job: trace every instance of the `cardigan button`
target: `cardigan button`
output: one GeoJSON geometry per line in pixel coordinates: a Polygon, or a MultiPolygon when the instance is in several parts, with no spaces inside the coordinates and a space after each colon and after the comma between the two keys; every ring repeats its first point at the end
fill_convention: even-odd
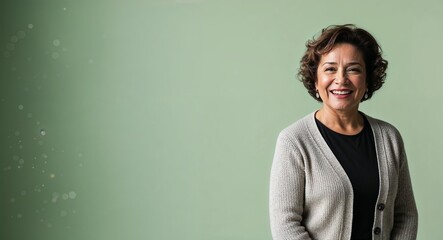
{"type": "Polygon", "coordinates": [[[383,211],[385,208],[385,204],[381,203],[379,204],[378,204],[377,208],[379,211],[383,211]]]}
{"type": "Polygon", "coordinates": [[[375,228],[374,229],[374,234],[378,235],[379,234],[381,233],[381,228],[377,227],[375,228]]]}

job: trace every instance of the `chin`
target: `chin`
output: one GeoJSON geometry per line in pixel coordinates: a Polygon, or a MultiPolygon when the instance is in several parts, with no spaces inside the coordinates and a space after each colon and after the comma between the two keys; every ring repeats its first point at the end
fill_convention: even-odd
{"type": "Polygon", "coordinates": [[[334,109],[338,111],[343,111],[358,110],[358,106],[341,105],[340,105],[336,106],[334,106],[334,109]]]}

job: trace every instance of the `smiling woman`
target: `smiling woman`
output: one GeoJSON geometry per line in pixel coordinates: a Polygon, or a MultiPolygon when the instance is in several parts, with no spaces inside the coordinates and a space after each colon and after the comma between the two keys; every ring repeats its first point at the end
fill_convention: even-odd
{"type": "Polygon", "coordinates": [[[401,136],[395,127],[385,122],[366,115],[358,110],[360,102],[367,100],[383,85],[386,75],[387,61],[382,58],[382,51],[374,37],[366,31],[351,25],[342,25],[326,27],[318,38],[308,42],[306,52],[301,61],[299,76],[311,96],[323,104],[321,108],[286,128],[279,134],[271,172],[270,189],[270,215],[272,235],[275,240],[284,239],[349,239],[354,240],[391,239],[414,240],[417,234],[418,216],[412,189],[404,146],[401,136]]]}
{"type": "MultiPolygon", "coordinates": [[[[315,84],[319,97],[323,102],[323,106],[322,111],[319,111],[318,116],[319,119],[323,111],[329,111],[347,114],[357,113],[359,104],[367,91],[366,80],[366,72],[364,60],[361,52],[351,44],[344,43],[342,44],[338,44],[329,52],[322,55],[317,72],[317,80],[315,84]]],[[[338,131],[342,129],[334,129],[338,131]]]]}

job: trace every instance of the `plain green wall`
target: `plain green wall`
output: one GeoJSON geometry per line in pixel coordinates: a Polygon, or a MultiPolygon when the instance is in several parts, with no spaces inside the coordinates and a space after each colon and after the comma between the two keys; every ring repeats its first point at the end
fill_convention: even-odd
{"type": "Polygon", "coordinates": [[[147,239],[219,240],[270,239],[268,212],[268,188],[269,172],[278,132],[297,119],[319,108],[295,77],[305,42],[330,24],[354,23],[374,34],[381,44],[390,65],[386,84],[369,102],[362,104],[361,110],[372,116],[391,122],[401,131],[405,140],[420,217],[419,240],[443,239],[442,177],[443,161],[443,109],[441,103],[443,84],[443,60],[442,1],[281,1],[164,0],[150,1],[115,1],[13,1],[0,3],[0,65],[1,157],[0,176],[0,239],[83,239],[130,240],[147,239]]]}

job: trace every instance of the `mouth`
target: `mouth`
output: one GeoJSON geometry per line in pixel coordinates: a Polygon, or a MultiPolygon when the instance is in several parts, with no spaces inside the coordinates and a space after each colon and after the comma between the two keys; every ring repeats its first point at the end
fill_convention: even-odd
{"type": "Polygon", "coordinates": [[[331,90],[330,93],[332,93],[334,95],[343,96],[351,94],[354,91],[348,90],[331,90]]]}

